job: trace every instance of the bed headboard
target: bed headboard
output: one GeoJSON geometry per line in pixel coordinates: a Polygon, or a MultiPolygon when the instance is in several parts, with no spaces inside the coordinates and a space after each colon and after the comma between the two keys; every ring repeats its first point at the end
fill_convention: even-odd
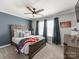
{"type": "Polygon", "coordinates": [[[10,25],[10,30],[11,40],[12,40],[13,35],[14,37],[14,29],[19,30],[24,30],[22,31],[27,30],[29,30],[29,26],[27,25],[16,25],[12,24],[14,25],[10,25]]]}
{"type": "Polygon", "coordinates": [[[29,28],[29,26],[25,25],[10,25],[11,27],[11,29],[17,29],[28,30],[29,28]]]}

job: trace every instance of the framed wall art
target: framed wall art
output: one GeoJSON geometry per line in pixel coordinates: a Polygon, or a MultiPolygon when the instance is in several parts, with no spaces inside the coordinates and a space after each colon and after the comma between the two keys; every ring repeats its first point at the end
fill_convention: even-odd
{"type": "Polygon", "coordinates": [[[60,27],[63,28],[70,28],[71,26],[71,21],[63,21],[65,22],[60,22],[60,27]]]}

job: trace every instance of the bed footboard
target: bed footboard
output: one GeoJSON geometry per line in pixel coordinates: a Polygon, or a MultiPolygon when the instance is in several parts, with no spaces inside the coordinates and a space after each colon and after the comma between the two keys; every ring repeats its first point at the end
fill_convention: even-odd
{"type": "Polygon", "coordinates": [[[31,45],[29,45],[29,53],[28,56],[29,54],[29,59],[32,59],[33,56],[43,48],[46,44],[45,40],[43,40],[45,39],[41,40],[38,42],[31,45]]]}
{"type": "MultiPolygon", "coordinates": [[[[41,41],[35,43],[31,45],[29,45],[29,54],[28,55],[29,59],[32,59],[34,55],[38,53],[45,45],[46,47],[46,43],[44,38],[43,40],[39,40],[41,41]]],[[[17,48],[19,55],[20,53],[20,52],[17,45],[16,44],[12,42],[11,44],[15,46],[17,48]]]]}

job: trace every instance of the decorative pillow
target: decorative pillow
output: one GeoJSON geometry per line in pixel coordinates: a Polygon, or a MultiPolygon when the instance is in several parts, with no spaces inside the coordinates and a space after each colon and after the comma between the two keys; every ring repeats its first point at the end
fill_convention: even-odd
{"type": "Polygon", "coordinates": [[[23,35],[22,34],[22,30],[14,29],[14,37],[22,37],[23,35]]]}
{"type": "Polygon", "coordinates": [[[17,35],[17,30],[16,29],[12,30],[14,31],[14,37],[17,37],[18,33],[17,35]]]}

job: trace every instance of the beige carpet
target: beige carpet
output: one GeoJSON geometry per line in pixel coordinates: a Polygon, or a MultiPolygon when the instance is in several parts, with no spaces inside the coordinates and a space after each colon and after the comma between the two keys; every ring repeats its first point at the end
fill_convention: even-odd
{"type": "MultiPolygon", "coordinates": [[[[53,45],[47,44],[46,47],[45,47],[32,58],[35,59],[64,59],[64,58],[63,54],[64,56],[63,52],[64,54],[63,49],[64,51],[63,47],[52,44],[53,45]]],[[[14,46],[10,46],[5,48],[0,49],[0,59],[28,59],[28,56],[23,55],[21,54],[17,54],[17,53],[14,46]]]]}

